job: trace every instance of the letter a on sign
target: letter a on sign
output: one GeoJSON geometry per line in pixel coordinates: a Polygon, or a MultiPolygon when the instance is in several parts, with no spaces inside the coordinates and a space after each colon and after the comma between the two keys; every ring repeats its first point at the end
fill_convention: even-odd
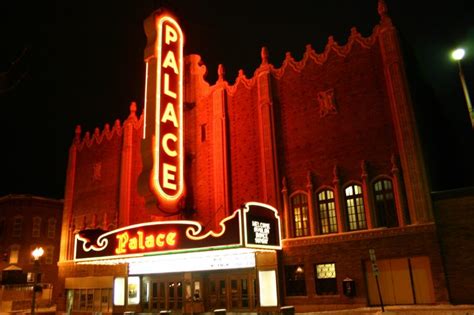
{"type": "Polygon", "coordinates": [[[150,174],[150,189],[157,198],[160,209],[170,212],[177,212],[179,202],[184,194],[183,165],[183,85],[183,45],[184,39],[180,26],[170,14],[159,12],[154,13],[153,28],[147,32],[148,39],[157,40],[152,46],[155,51],[148,50],[148,55],[145,59],[146,65],[146,75],[144,131],[143,138],[151,140],[151,145],[153,165],[150,174]]]}

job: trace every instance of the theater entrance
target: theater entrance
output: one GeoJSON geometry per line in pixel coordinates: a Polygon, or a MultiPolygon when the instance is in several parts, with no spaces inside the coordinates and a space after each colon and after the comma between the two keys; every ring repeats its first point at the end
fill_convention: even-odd
{"type": "Polygon", "coordinates": [[[257,286],[255,274],[254,272],[231,273],[227,272],[211,273],[205,277],[206,294],[205,299],[205,303],[207,310],[224,309],[235,311],[243,311],[245,312],[255,310],[258,304],[257,297],[257,286]]]}
{"type": "Polygon", "coordinates": [[[181,312],[183,306],[184,282],[182,277],[174,276],[176,277],[161,277],[153,275],[154,276],[144,276],[142,282],[144,296],[142,298],[142,307],[145,312],[158,313],[163,310],[170,310],[174,312],[181,312]]]}
{"type": "Polygon", "coordinates": [[[142,312],[157,313],[168,309],[174,313],[194,313],[219,309],[225,309],[229,311],[233,311],[248,312],[256,309],[258,304],[257,297],[257,286],[255,274],[252,270],[242,270],[242,271],[202,273],[188,273],[172,275],[144,275],[142,278],[142,312]]]}

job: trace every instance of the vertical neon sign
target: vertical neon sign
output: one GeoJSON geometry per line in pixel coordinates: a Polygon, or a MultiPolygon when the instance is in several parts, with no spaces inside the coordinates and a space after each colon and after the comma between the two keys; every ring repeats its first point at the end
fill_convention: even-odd
{"type": "Polygon", "coordinates": [[[183,79],[183,45],[184,39],[180,26],[168,13],[153,13],[154,28],[151,34],[147,34],[149,40],[153,40],[153,52],[146,57],[145,115],[144,119],[143,138],[151,140],[152,160],[152,165],[150,173],[150,189],[158,199],[160,207],[175,212],[178,204],[184,192],[183,167],[183,79]]]}

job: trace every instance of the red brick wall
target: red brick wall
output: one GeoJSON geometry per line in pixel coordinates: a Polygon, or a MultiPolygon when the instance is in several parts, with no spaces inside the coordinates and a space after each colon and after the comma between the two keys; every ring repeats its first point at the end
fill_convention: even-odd
{"type": "Polygon", "coordinates": [[[427,256],[430,260],[436,303],[444,303],[448,301],[448,297],[438,241],[434,225],[427,225],[423,226],[415,226],[403,228],[367,231],[356,234],[342,234],[310,239],[294,239],[290,241],[285,241],[282,256],[282,266],[296,264],[305,264],[305,271],[308,298],[304,299],[291,297],[284,297],[284,288],[281,288],[281,293],[284,298],[285,305],[295,305],[297,311],[301,312],[318,309],[328,309],[328,304],[337,304],[331,307],[346,308],[354,303],[361,306],[367,306],[367,287],[365,275],[365,261],[369,260],[369,249],[375,249],[377,260],[418,256],[427,256]],[[312,272],[314,264],[325,263],[334,262],[336,266],[336,275],[339,295],[330,297],[316,296],[314,285],[314,276],[312,272]],[[342,295],[342,282],[347,276],[356,282],[356,295],[353,299],[342,295]]]}
{"type": "Polygon", "coordinates": [[[447,283],[450,296],[451,302],[457,304],[474,303],[474,281],[472,281],[474,273],[474,188],[461,189],[460,190],[441,192],[433,194],[434,200],[435,215],[444,263],[446,270],[447,283]]]}
{"type": "Polygon", "coordinates": [[[391,174],[390,155],[397,152],[396,143],[384,79],[383,68],[378,44],[367,50],[356,43],[348,56],[342,57],[330,52],[327,62],[321,65],[314,63],[310,58],[300,74],[289,66],[281,79],[275,82],[277,99],[280,110],[281,124],[278,129],[281,141],[279,156],[282,168],[280,173],[287,176],[290,192],[299,189],[305,189],[307,171],[312,170],[316,184],[315,188],[323,184],[331,184],[333,177],[332,171],[335,164],[340,167],[341,183],[354,179],[360,179],[361,170],[360,165],[361,159],[369,162],[369,175],[391,174]],[[317,92],[334,89],[337,114],[331,114],[321,117],[317,97],[317,92]]]}
{"type": "Polygon", "coordinates": [[[95,139],[91,139],[91,144],[87,146],[88,139],[83,140],[82,147],[77,150],[76,165],[76,175],[74,187],[72,216],[75,220],[76,228],[82,229],[84,215],[86,218],[86,225],[92,228],[92,222],[95,215],[97,224],[101,224],[104,215],[106,212],[109,222],[114,220],[118,209],[119,193],[120,163],[121,159],[122,139],[121,131],[118,131],[120,127],[114,127],[110,135],[110,140],[103,132],[101,142],[97,143],[95,139]],[[100,165],[100,178],[94,173],[94,166],[100,165]]]}
{"type": "Polygon", "coordinates": [[[261,191],[262,182],[261,178],[262,168],[261,163],[258,112],[257,91],[255,84],[251,89],[246,88],[243,84],[238,84],[235,94],[228,96],[229,136],[229,143],[231,178],[232,210],[239,208],[244,202],[253,201],[263,201],[261,191]]]}

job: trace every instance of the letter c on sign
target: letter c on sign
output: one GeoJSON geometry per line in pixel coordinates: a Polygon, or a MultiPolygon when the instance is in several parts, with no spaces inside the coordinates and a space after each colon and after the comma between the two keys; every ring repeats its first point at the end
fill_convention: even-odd
{"type": "Polygon", "coordinates": [[[171,157],[176,157],[177,155],[177,151],[175,150],[170,150],[169,146],[168,145],[168,140],[171,140],[176,143],[178,139],[177,136],[171,133],[168,133],[164,135],[162,139],[162,147],[166,154],[171,157]]]}

